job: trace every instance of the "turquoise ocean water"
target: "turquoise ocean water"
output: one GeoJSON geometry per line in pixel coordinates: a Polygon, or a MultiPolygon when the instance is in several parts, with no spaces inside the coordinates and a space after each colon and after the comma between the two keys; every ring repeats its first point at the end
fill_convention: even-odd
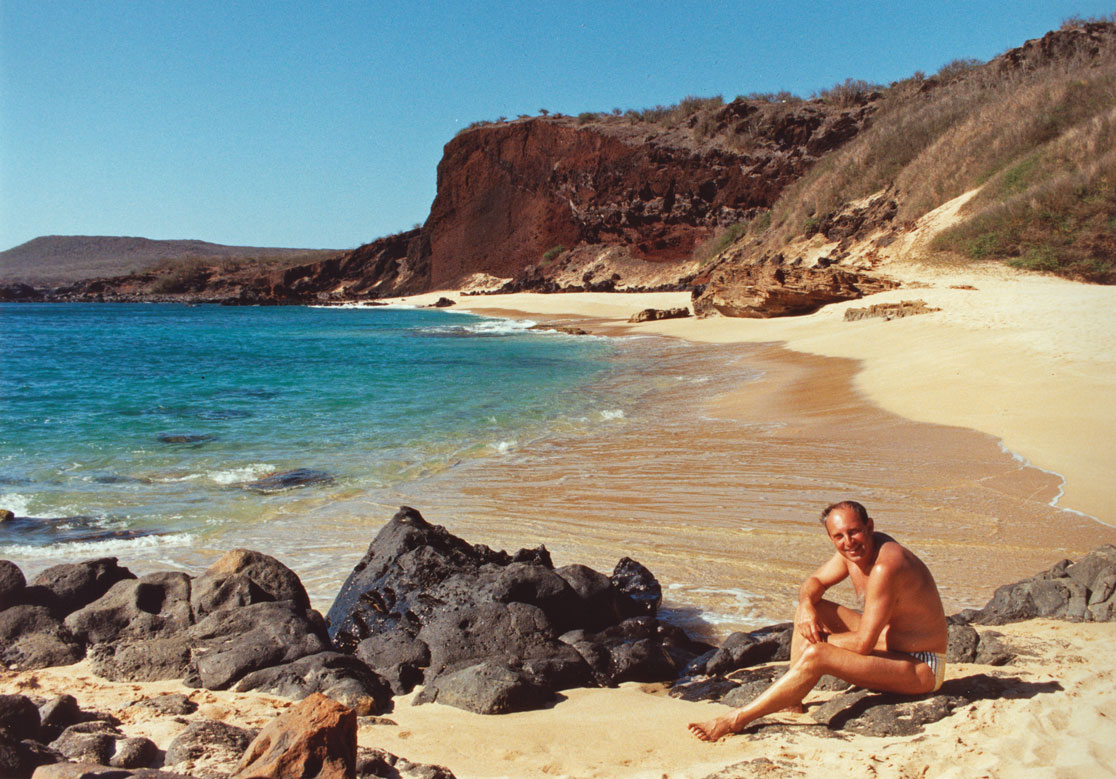
{"type": "Polygon", "coordinates": [[[0,557],[42,560],[43,564],[99,553],[176,557],[170,550],[235,545],[241,536],[283,547],[282,531],[253,535],[253,526],[356,496],[383,494],[470,460],[497,456],[553,431],[592,430],[622,416],[617,398],[600,388],[600,381],[618,370],[616,341],[527,330],[528,323],[488,319],[453,312],[379,308],[348,309],[292,307],[258,308],[162,305],[9,305],[0,306],[0,507],[35,520],[0,528],[0,557]],[[265,492],[251,488],[255,479],[298,469],[313,471],[322,481],[293,489],[265,492]]]}

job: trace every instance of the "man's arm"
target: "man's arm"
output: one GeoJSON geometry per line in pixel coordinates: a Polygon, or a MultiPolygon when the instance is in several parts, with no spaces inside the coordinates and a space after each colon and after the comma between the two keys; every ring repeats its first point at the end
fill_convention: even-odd
{"type": "Polygon", "coordinates": [[[817,618],[816,604],[828,589],[849,576],[847,566],[840,554],[835,554],[801,584],[799,603],[795,617],[795,628],[809,643],[818,643],[826,631],[817,618]]]}

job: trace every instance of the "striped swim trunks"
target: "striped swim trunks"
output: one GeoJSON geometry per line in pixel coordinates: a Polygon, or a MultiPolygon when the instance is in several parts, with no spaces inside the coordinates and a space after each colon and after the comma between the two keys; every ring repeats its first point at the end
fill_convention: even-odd
{"type": "Polygon", "coordinates": [[[934,673],[935,677],[935,682],[932,692],[936,692],[943,684],[946,667],[946,658],[944,654],[931,652],[912,652],[907,654],[915,659],[928,665],[934,673]]]}

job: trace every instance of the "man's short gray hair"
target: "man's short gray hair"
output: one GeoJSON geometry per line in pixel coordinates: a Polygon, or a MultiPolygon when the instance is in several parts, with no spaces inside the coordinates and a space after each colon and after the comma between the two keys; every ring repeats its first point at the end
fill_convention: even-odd
{"type": "Polygon", "coordinates": [[[853,511],[862,524],[867,524],[869,517],[868,513],[865,507],[859,502],[850,500],[844,500],[827,506],[822,512],[820,518],[821,523],[825,525],[828,517],[833,510],[844,509],[853,511]]]}

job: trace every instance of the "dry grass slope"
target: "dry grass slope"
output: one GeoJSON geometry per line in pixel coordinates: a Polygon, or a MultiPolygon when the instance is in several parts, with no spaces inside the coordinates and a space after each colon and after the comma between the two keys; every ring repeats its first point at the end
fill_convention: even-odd
{"type": "Polygon", "coordinates": [[[773,251],[806,230],[813,222],[851,202],[890,186],[899,200],[898,223],[910,223],[945,202],[973,188],[984,186],[965,211],[965,221],[939,237],[934,246],[976,260],[993,259],[1083,280],[1116,284],[1116,24],[1080,21],[983,65],[952,63],[931,80],[917,76],[889,87],[869,129],[829,156],[786,192],[773,209],[772,228],[752,250],[773,251]]]}

